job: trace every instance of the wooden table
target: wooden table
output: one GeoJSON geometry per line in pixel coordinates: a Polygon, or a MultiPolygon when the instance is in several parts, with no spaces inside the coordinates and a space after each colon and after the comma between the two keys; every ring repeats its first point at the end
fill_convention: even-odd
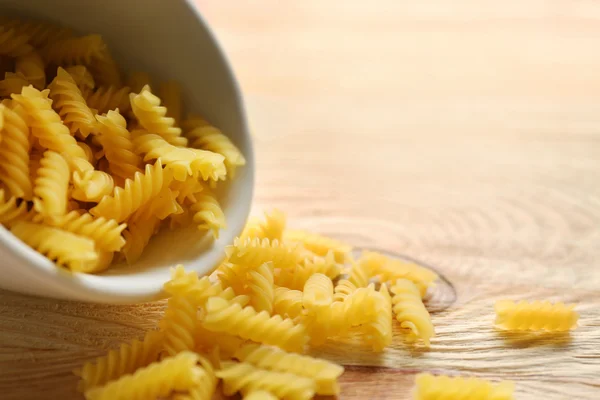
{"type": "MultiPolygon", "coordinates": [[[[600,399],[600,78],[600,4],[592,1],[494,1],[306,0],[301,2],[200,0],[198,4],[213,25],[233,63],[244,90],[258,155],[258,177],[254,212],[276,207],[288,212],[292,226],[328,234],[360,246],[409,255],[435,267],[447,280],[431,298],[437,335],[429,352],[414,348],[398,339],[382,356],[358,348],[328,346],[317,351],[348,366],[342,381],[344,399],[409,399],[415,374],[421,371],[468,374],[486,378],[516,380],[516,399],[600,399]],[[569,336],[534,337],[502,334],[493,328],[493,302],[499,298],[559,300],[578,303],[580,327],[569,336]]],[[[154,325],[163,308],[162,303],[127,307],[79,304],[31,298],[4,292],[0,294],[0,399],[77,399],[72,368],[154,325]]]]}

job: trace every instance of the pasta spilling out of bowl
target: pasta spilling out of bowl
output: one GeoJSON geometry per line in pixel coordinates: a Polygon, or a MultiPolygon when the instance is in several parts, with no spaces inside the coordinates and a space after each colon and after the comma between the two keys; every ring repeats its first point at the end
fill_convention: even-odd
{"type": "Polygon", "coordinates": [[[184,115],[180,86],[174,82],[165,82],[155,87],[146,73],[132,73],[126,80],[100,35],[75,36],[70,30],[43,22],[4,19],[0,24],[0,88],[0,222],[21,240],[60,266],[76,272],[95,273],[106,269],[115,261],[123,258],[131,264],[138,259],[152,236],[164,228],[175,229],[190,222],[217,237],[226,224],[225,217],[215,193],[218,184],[234,177],[237,168],[245,164],[244,156],[227,136],[199,115],[184,115]]]}

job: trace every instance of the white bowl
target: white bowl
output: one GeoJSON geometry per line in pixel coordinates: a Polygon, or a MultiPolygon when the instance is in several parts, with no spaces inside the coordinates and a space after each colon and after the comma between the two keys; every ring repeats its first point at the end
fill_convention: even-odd
{"type": "Polygon", "coordinates": [[[169,267],[179,263],[202,274],[208,274],[223,257],[223,250],[242,230],[249,212],[252,198],[254,165],[251,141],[248,133],[242,99],[235,79],[227,62],[214,37],[190,0],[113,0],[93,1],[71,0],[0,0],[0,13],[46,20],[64,25],[84,34],[97,33],[102,35],[119,63],[127,71],[139,70],[149,72],[155,79],[175,79],[183,85],[186,110],[199,113],[223,130],[239,147],[247,159],[247,166],[240,168],[234,179],[220,194],[228,225],[215,242],[192,226],[180,231],[163,231],[152,240],[141,259],[133,265],[114,268],[101,275],[74,274],[57,267],[53,263],[24,244],[4,228],[0,229],[0,288],[33,295],[105,303],[131,303],[155,300],[162,297],[162,285],[169,277],[169,267]]]}

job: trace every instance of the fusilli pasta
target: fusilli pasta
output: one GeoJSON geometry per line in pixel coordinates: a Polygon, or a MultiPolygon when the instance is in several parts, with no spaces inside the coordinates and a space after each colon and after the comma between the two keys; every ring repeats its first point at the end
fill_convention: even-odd
{"type": "Polygon", "coordinates": [[[225,215],[216,197],[211,193],[207,191],[202,192],[196,196],[197,201],[191,205],[190,210],[193,215],[193,222],[197,225],[199,230],[210,230],[216,240],[219,236],[219,230],[226,228],[225,215]]]}
{"type": "Polygon", "coordinates": [[[413,335],[418,338],[422,339],[426,346],[429,346],[430,340],[435,334],[434,329],[429,313],[423,304],[418,288],[411,281],[404,279],[398,279],[391,289],[393,294],[392,298],[393,310],[397,320],[401,323],[401,327],[410,329],[413,335]]]}
{"type": "Polygon", "coordinates": [[[36,51],[32,51],[15,59],[15,70],[17,74],[20,74],[35,87],[40,90],[46,88],[46,80],[45,65],[40,55],[36,51]]]}
{"type": "Polygon", "coordinates": [[[254,270],[249,271],[247,275],[247,284],[249,289],[250,301],[250,305],[257,311],[265,311],[269,314],[273,313],[274,290],[273,277],[273,266],[271,262],[263,264],[254,270]]]}
{"type": "Polygon", "coordinates": [[[130,133],[126,127],[126,119],[117,111],[110,110],[105,116],[97,115],[96,118],[98,122],[97,126],[99,133],[98,138],[105,152],[105,156],[109,163],[109,168],[112,173],[125,179],[132,179],[137,172],[141,172],[142,159],[134,151],[134,145],[130,133]]]}
{"type": "Polygon", "coordinates": [[[496,325],[503,329],[519,331],[567,331],[576,327],[578,319],[578,314],[574,309],[575,305],[571,304],[557,303],[553,304],[548,301],[541,301],[527,302],[525,301],[515,302],[508,300],[502,300],[495,303],[496,319],[496,325]]]}
{"type": "Polygon", "coordinates": [[[427,373],[417,374],[416,381],[415,400],[513,400],[514,384],[509,381],[505,381],[495,384],[485,380],[475,378],[471,378],[440,376],[434,376],[427,373]]]}
{"type": "Polygon", "coordinates": [[[13,196],[29,200],[32,198],[33,189],[30,178],[29,159],[29,152],[31,147],[29,139],[29,130],[25,120],[25,113],[21,106],[17,105],[13,108],[0,104],[0,114],[2,114],[3,125],[2,130],[2,144],[0,147],[0,181],[3,183],[13,196]]]}
{"type": "Polygon", "coordinates": [[[58,153],[49,150],[44,153],[34,186],[34,207],[37,212],[46,216],[66,214],[67,209],[68,190],[70,179],[70,170],[66,160],[58,153]]]}

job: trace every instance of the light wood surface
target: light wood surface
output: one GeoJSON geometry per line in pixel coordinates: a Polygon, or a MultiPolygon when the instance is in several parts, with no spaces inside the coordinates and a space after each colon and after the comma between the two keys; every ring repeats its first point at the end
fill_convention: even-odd
{"type": "MultiPolygon", "coordinates": [[[[356,346],[328,346],[314,351],[348,366],[342,381],[344,399],[409,399],[415,374],[423,371],[515,380],[517,399],[600,399],[600,117],[600,4],[593,1],[497,1],[493,0],[425,1],[376,0],[235,1],[199,0],[199,6],[216,31],[233,64],[244,91],[257,150],[258,170],[254,212],[277,207],[287,212],[293,226],[335,236],[357,246],[392,251],[422,260],[448,278],[430,298],[437,335],[429,351],[414,348],[398,339],[388,351],[378,356],[356,346]],[[537,337],[500,333],[493,328],[493,302],[499,298],[559,300],[578,303],[581,326],[570,335],[537,337]]],[[[78,399],[71,369],[155,324],[163,308],[162,303],[127,307],[79,304],[32,298],[1,292],[0,297],[0,399],[78,399]]]]}

